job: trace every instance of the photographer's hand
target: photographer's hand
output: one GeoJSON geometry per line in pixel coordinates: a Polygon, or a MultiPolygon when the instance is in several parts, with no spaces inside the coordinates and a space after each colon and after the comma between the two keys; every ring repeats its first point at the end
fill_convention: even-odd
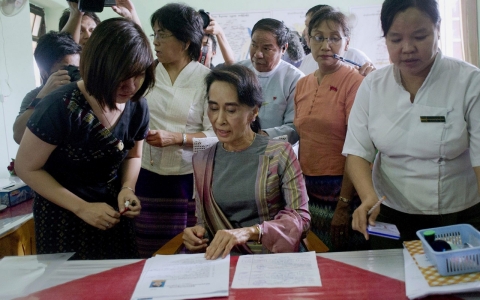
{"type": "Polygon", "coordinates": [[[70,83],[70,77],[67,70],[59,70],[56,72],[52,73],[43,87],[38,94],[36,98],[42,98],[51,92],[59,87],[67,84],[70,83]]]}
{"type": "Polygon", "coordinates": [[[61,32],[67,32],[71,34],[75,42],[78,43],[80,42],[81,30],[81,24],[84,13],[80,11],[78,7],[78,3],[76,2],[67,1],[67,2],[69,6],[70,14],[66,24],[64,26],[61,30],[61,32]]]}
{"type": "Polygon", "coordinates": [[[219,47],[226,65],[231,65],[235,63],[234,52],[229,44],[222,27],[215,21],[215,19],[210,16],[210,22],[208,26],[204,30],[205,34],[215,35],[217,39],[219,47]]]}
{"type": "Polygon", "coordinates": [[[136,10],[133,4],[130,0],[116,0],[116,5],[112,6],[113,12],[114,11],[121,16],[131,20],[133,21],[141,27],[141,23],[139,18],[136,12],[136,10]]]}

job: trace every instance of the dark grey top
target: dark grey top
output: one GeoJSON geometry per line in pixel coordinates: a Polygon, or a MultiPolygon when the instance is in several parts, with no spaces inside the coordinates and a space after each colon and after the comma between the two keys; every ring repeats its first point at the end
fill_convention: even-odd
{"type": "Polygon", "coordinates": [[[232,225],[236,228],[250,226],[260,223],[255,196],[257,171],[259,164],[259,155],[263,155],[268,144],[269,138],[265,136],[256,135],[254,142],[249,148],[239,152],[229,152],[224,149],[221,142],[217,143],[214,165],[212,190],[216,202],[232,225]]]}

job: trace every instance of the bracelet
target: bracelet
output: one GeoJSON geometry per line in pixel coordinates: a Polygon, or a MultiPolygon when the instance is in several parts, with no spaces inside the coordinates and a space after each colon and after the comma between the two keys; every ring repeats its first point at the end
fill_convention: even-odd
{"type": "Polygon", "coordinates": [[[256,230],[258,235],[258,239],[257,243],[260,244],[261,244],[261,240],[263,233],[263,231],[260,225],[258,224],[256,224],[255,227],[256,230]]]}
{"type": "Polygon", "coordinates": [[[186,133],[182,133],[182,142],[181,146],[185,146],[187,142],[187,137],[186,133]]]}
{"type": "Polygon", "coordinates": [[[120,191],[124,189],[127,189],[131,191],[135,194],[135,190],[127,186],[123,186],[120,190],[120,191]]]}
{"type": "Polygon", "coordinates": [[[339,196],[339,201],[341,201],[347,204],[348,204],[352,201],[351,200],[341,196],[339,196]]]}

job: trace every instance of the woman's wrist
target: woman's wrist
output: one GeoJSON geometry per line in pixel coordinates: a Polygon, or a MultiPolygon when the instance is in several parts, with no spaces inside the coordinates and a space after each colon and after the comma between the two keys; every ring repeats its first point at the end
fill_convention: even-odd
{"type": "Polygon", "coordinates": [[[259,244],[261,244],[262,234],[263,236],[263,230],[261,226],[262,225],[257,224],[250,227],[251,231],[250,238],[249,240],[254,241],[259,244]]]}
{"type": "Polygon", "coordinates": [[[135,194],[135,190],[132,188],[128,186],[122,186],[119,192],[119,193],[125,190],[130,191],[134,194],[135,194]]]}

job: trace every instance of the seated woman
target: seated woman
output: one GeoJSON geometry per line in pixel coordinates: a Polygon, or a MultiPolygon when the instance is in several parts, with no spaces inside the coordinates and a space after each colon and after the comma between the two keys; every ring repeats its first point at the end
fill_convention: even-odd
{"type": "Polygon", "coordinates": [[[208,116],[219,141],[216,145],[194,155],[193,162],[195,181],[197,226],[185,228],[183,237],[186,248],[192,251],[206,250],[206,259],[215,259],[220,256],[224,257],[233,251],[244,254],[250,253],[289,252],[298,251],[301,238],[306,234],[310,226],[310,214],[308,210],[308,199],[300,166],[289,143],[277,140],[271,140],[266,136],[258,135],[250,128],[259,126],[257,117],[262,97],[262,92],[254,72],[240,65],[232,65],[212,71],[206,78],[208,101],[208,116]]]}
{"type": "Polygon", "coordinates": [[[19,177],[35,190],[36,194],[33,206],[37,249],[38,254],[68,252],[76,252],[73,259],[114,259],[139,257],[134,238],[133,218],[139,215],[141,206],[139,200],[133,193],[140,167],[143,141],[148,131],[149,114],[146,100],[141,97],[154,83],[153,57],[149,41],[140,26],[123,18],[105,20],[96,29],[82,51],[80,69],[83,80],[60,87],[45,97],[36,107],[28,123],[18,151],[15,167],[19,177]]]}

